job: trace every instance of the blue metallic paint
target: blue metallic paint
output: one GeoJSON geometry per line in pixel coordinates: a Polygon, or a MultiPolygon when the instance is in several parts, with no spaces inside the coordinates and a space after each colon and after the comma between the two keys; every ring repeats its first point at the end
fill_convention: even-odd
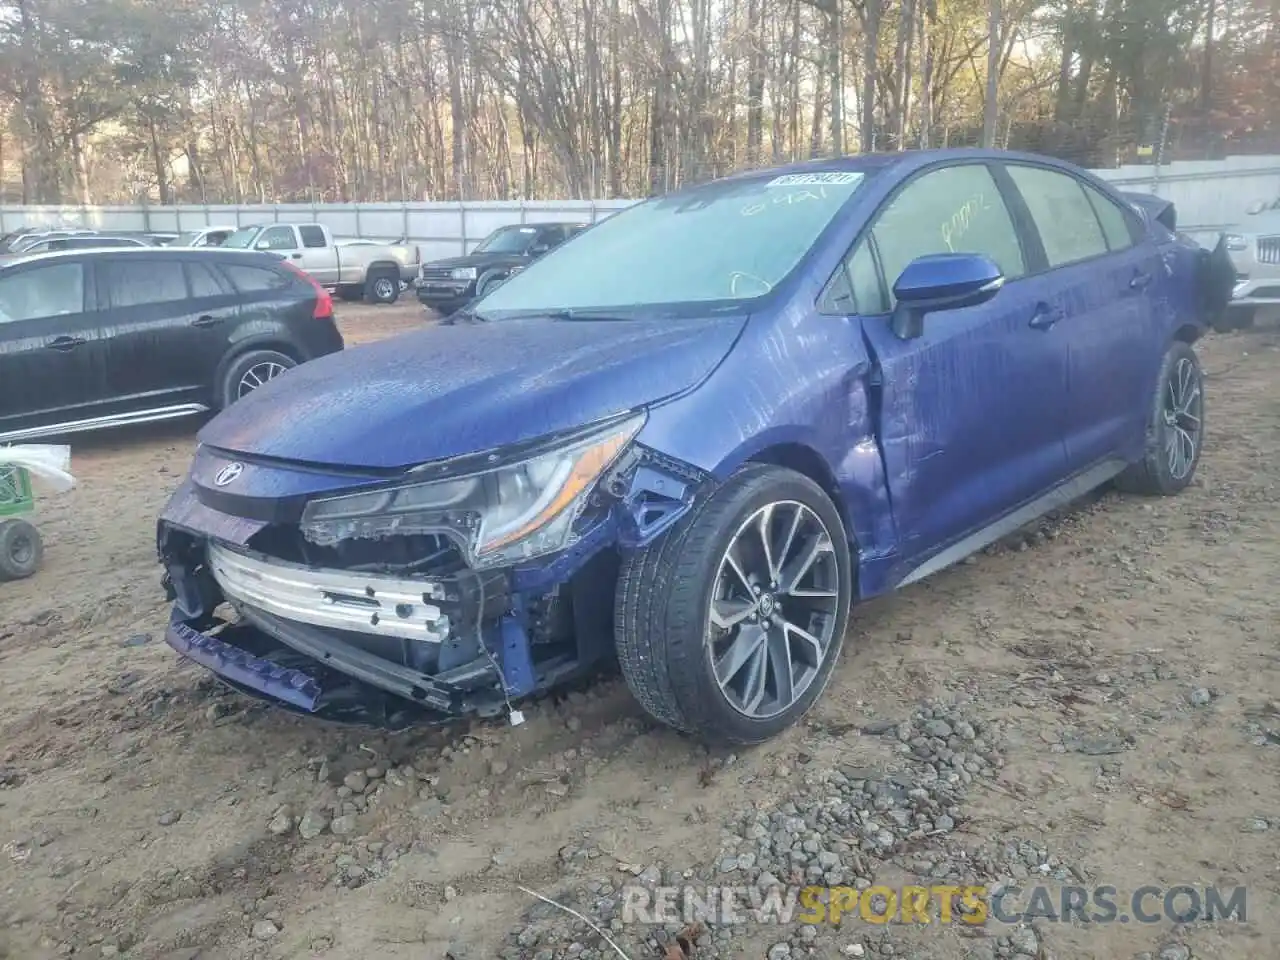
{"type": "MultiPolygon", "coordinates": [[[[694,498],[753,458],[797,465],[832,492],[857,552],[859,597],[884,593],[949,547],[1116,459],[1137,460],[1154,378],[1167,343],[1178,336],[1193,340],[1205,328],[1196,310],[1196,249],[1153,222],[1134,249],[1054,271],[1029,257],[1029,276],[1009,279],[991,302],[929,315],[915,340],[895,337],[885,317],[824,316],[815,307],[824,286],[878,208],[911,176],[933,166],[961,161],[1022,161],[1067,171],[1115,198],[1112,188],[1088,174],[1044,158],[984,151],[935,151],[831,161],[822,167],[874,172],[788,278],[742,316],[600,322],[537,318],[436,328],[308,364],[232,407],[203,430],[188,492],[213,503],[212,476],[234,456],[246,462],[235,496],[259,505],[385,481],[388,471],[509,446],[640,406],[649,416],[635,443],[683,470],[639,464],[571,551],[509,571],[516,610],[528,596],[566,581],[605,548],[634,549],[655,539],[690,508],[694,498]],[[659,520],[647,519],[641,497],[657,497],[659,520]]],[[[534,682],[526,634],[517,617],[504,617],[494,642],[509,692],[526,692],[534,682]]],[[[813,170],[807,163],[767,174],[813,170]]]]}

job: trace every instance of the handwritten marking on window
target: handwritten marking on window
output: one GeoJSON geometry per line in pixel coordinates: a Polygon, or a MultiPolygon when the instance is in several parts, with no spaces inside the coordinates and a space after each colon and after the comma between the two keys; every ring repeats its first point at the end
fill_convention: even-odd
{"type": "Polygon", "coordinates": [[[992,209],[991,205],[984,192],[979,191],[964,202],[940,227],[942,241],[949,251],[956,252],[954,244],[967,233],[978,213],[992,209]]]}
{"type": "Polygon", "coordinates": [[[755,216],[773,207],[781,205],[791,205],[812,200],[822,200],[828,196],[825,187],[819,186],[814,189],[791,190],[785,193],[781,193],[768,199],[743,206],[740,214],[745,217],[755,216]]]}

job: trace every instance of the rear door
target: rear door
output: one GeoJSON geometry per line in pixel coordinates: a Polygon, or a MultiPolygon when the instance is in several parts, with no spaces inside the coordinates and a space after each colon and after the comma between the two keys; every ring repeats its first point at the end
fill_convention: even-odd
{"type": "Polygon", "coordinates": [[[197,402],[201,394],[201,374],[206,362],[206,327],[196,322],[204,315],[190,299],[182,258],[140,254],[134,255],[108,255],[96,259],[98,298],[104,312],[105,353],[103,361],[114,406],[122,411],[152,410],[182,403],[197,402]]]}
{"type": "Polygon", "coordinates": [[[92,294],[89,274],[81,260],[60,259],[21,265],[0,273],[0,440],[16,432],[91,419],[99,413],[106,386],[101,372],[91,358],[98,335],[96,315],[91,311],[92,294]]]}
{"type": "Polygon", "coordinates": [[[848,299],[879,368],[877,430],[891,495],[900,553],[899,575],[921,576],[926,560],[941,566],[947,548],[980,531],[1059,482],[1067,470],[1061,436],[1066,404],[1066,352],[1060,341],[1033,326],[1045,310],[1042,291],[1027,271],[1028,255],[990,166],[976,162],[929,169],[913,177],[885,204],[846,261],[848,299]],[[950,252],[983,254],[996,262],[1007,282],[987,304],[927,315],[922,336],[903,341],[890,329],[893,284],[906,266],[921,255],[950,252]]]}
{"type": "Polygon", "coordinates": [[[1141,446],[1162,350],[1153,295],[1167,279],[1159,252],[1136,215],[1087,182],[1059,168],[1012,162],[1005,167],[1034,225],[1041,251],[1042,282],[1062,316],[1057,332],[1067,344],[1068,399],[1064,439],[1072,473],[1131,457],[1141,446]]]}

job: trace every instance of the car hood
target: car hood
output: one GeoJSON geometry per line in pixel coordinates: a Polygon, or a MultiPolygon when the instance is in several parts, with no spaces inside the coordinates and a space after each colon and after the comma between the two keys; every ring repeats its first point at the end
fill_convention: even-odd
{"type": "Polygon", "coordinates": [[[686,391],[708,376],[732,348],[747,319],[742,316],[690,319],[592,321],[539,318],[438,326],[381,342],[352,348],[302,365],[227,408],[199,433],[201,443],[240,455],[331,466],[378,469],[399,468],[489,450],[578,427],[686,391]]]}
{"type": "Polygon", "coordinates": [[[487,268],[494,266],[516,265],[527,262],[530,258],[526,255],[507,253],[475,253],[465,256],[438,260],[429,262],[424,266],[434,269],[449,269],[463,267],[487,268]]]}

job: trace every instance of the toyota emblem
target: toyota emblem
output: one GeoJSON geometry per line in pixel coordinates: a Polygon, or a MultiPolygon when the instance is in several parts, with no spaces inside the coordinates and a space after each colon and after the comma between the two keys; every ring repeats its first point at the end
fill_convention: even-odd
{"type": "Polygon", "coordinates": [[[238,478],[242,473],[244,468],[243,464],[239,462],[233,462],[223,467],[216,475],[214,479],[215,486],[223,487],[228,485],[238,478]]]}

